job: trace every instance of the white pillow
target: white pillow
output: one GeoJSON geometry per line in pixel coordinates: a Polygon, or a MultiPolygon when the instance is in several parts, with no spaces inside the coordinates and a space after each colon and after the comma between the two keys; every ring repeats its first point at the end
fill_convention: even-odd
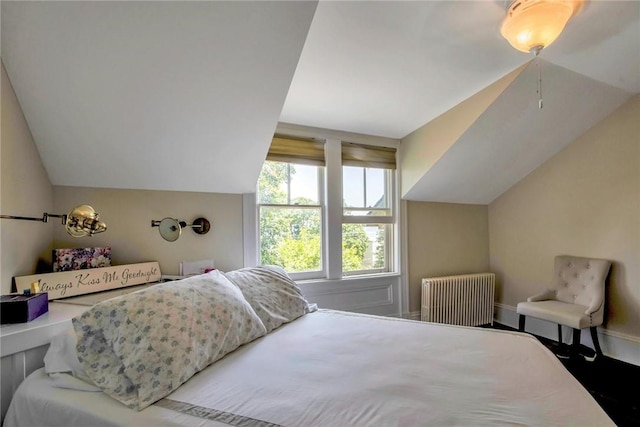
{"type": "Polygon", "coordinates": [[[69,328],[54,337],[44,357],[44,369],[56,387],[85,391],[101,391],[101,389],[94,386],[77,358],[76,349],[77,338],[71,324],[69,324],[69,328]]]}
{"type": "Polygon", "coordinates": [[[238,286],[249,303],[263,322],[268,333],[284,324],[296,319],[310,311],[308,303],[297,285],[280,266],[259,266],[230,271],[225,274],[234,284],[238,286]]]}
{"type": "Polygon", "coordinates": [[[78,338],[77,349],[78,360],[95,385],[114,398],[131,408],[140,410],[169,394],[196,373],[241,345],[266,334],[265,327],[240,291],[217,270],[209,273],[158,285],[99,303],[72,321],[78,338]]]}

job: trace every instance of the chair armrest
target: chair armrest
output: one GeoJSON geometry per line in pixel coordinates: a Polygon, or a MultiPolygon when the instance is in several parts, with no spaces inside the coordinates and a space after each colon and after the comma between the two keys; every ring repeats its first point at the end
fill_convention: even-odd
{"type": "Polygon", "coordinates": [[[598,311],[602,306],[604,302],[604,298],[603,297],[599,297],[599,298],[594,299],[590,305],[586,308],[585,315],[590,315],[598,311]]]}
{"type": "Polygon", "coordinates": [[[556,295],[556,291],[551,289],[546,289],[546,290],[540,293],[530,297],[526,300],[529,302],[534,302],[548,300],[555,299],[556,295]]]}

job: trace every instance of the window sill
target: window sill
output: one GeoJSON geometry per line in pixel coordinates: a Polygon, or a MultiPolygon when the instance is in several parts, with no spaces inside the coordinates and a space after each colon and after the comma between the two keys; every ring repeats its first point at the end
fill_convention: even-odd
{"type": "Polygon", "coordinates": [[[387,272],[383,273],[369,274],[344,276],[340,278],[335,279],[319,278],[313,279],[295,280],[296,284],[307,285],[318,285],[330,283],[343,282],[347,283],[352,282],[360,282],[366,280],[371,280],[387,278],[400,278],[401,274],[397,272],[387,272]]]}

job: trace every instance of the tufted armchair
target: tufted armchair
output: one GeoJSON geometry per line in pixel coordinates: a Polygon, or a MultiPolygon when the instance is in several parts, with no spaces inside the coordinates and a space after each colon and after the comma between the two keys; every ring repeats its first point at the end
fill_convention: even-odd
{"type": "Polygon", "coordinates": [[[549,321],[558,324],[559,343],[562,344],[561,327],[563,325],[573,328],[573,349],[576,353],[580,342],[580,329],[590,328],[596,354],[591,360],[602,355],[598,340],[596,327],[602,324],[604,320],[605,296],[605,281],[611,264],[609,260],[594,259],[563,255],[555,257],[554,275],[550,287],[543,292],[528,298],[526,302],[517,303],[517,311],[519,318],[519,330],[524,332],[525,322],[525,315],[549,321]]]}

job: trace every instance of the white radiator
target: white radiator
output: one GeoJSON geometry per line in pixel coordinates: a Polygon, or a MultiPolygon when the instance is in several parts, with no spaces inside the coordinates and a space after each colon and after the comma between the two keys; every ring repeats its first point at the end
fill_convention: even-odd
{"type": "Polygon", "coordinates": [[[495,273],[479,273],[471,274],[429,278],[422,278],[422,301],[421,320],[431,322],[470,326],[476,326],[486,324],[493,324],[495,273]]]}

